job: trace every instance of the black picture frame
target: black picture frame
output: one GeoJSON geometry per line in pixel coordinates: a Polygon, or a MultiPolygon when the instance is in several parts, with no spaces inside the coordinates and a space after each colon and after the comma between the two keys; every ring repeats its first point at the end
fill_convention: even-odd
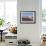
{"type": "Polygon", "coordinates": [[[36,11],[20,11],[20,24],[35,24],[36,22],[36,11]]]}

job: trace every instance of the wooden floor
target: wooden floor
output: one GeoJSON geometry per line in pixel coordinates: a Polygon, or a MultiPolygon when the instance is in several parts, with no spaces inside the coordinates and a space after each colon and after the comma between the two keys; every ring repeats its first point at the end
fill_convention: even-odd
{"type": "MultiPolygon", "coordinates": [[[[0,40],[0,46],[5,46],[5,41],[1,42],[0,40]]],[[[40,46],[46,46],[46,43],[41,44],[43,45],[39,45],[40,46]]],[[[38,46],[37,44],[33,44],[32,46],[38,46]]]]}
{"type": "Polygon", "coordinates": [[[5,42],[3,41],[2,43],[0,40],[0,46],[5,46],[5,42]]]}

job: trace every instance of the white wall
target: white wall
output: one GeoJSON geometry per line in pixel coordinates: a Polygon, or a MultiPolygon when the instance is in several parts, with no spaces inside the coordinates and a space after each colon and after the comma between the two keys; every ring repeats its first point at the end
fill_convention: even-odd
{"type": "MultiPolygon", "coordinates": [[[[41,32],[40,28],[41,24],[41,11],[42,7],[41,9],[42,5],[41,6],[42,3],[41,2],[43,1],[39,0],[18,0],[17,3],[17,14],[18,18],[17,16],[18,22],[17,21],[18,29],[18,39],[29,39],[31,43],[36,43],[40,43],[40,36],[41,32]],[[20,11],[36,11],[36,24],[20,24],[20,11]]],[[[35,46],[39,46],[39,44],[38,45],[36,44],[35,46]]]]}

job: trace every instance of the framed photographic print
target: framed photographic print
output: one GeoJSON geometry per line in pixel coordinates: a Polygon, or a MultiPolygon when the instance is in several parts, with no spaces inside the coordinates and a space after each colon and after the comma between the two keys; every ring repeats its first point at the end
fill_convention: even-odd
{"type": "Polygon", "coordinates": [[[35,24],[36,22],[36,11],[20,11],[20,23],[23,24],[35,24]]]}

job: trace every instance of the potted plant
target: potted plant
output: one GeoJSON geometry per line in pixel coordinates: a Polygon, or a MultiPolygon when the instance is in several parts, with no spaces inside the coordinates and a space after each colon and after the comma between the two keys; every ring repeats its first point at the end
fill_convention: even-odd
{"type": "Polygon", "coordinates": [[[2,27],[3,26],[5,21],[4,20],[3,18],[0,18],[0,27],[2,27]]]}

